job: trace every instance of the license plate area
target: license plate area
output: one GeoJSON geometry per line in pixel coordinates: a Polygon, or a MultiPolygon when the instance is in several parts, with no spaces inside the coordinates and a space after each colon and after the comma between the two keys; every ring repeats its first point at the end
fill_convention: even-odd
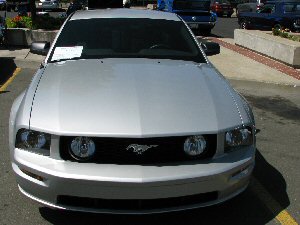
{"type": "Polygon", "coordinates": [[[192,29],[198,29],[198,24],[192,24],[194,23],[190,24],[189,23],[189,27],[192,29]]]}

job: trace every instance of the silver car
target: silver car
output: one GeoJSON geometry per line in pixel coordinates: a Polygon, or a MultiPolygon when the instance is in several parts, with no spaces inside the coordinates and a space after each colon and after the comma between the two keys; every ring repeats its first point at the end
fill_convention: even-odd
{"type": "MultiPolygon", "coordinates": [[[[79,11],[69,17],[61,29],[50,49],[44,62],[34,76],[30,85],[14,102],[11,111],[9,125],[9,139],[12,166],[16,176],[19,189],[26,196],[49,207],[68,210],[110,213],[154,213],[196,208],[216,204],[232,198],[246,189],[254,166],[255,144],[255,126],[252,111],[245,99],[238,94],[208,60],[204,51],[210,54],[214,53],[210,43],[199,44],[189,28],[176,14],[156,11],[124,9],[108,9],[79,11]]],[[[39,43],[32,44],[32,52],[45,53],[49,43],[39,43]]]]}
{"type": "Polygon", "coordinates": [[[60,5],[59,7],[59,1],[57,0],[40,0],[39,4],[38,2],[38,7],[44,10],[54,10],[59,9],[60,5]]]}

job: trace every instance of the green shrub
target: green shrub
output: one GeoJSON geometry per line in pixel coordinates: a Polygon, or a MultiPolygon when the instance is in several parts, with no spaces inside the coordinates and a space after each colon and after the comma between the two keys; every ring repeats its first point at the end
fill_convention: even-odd
{"type": "Polygon", "coordinates": [[[33,22],[31,17],[25,16],[17,16],[13,18],[8,18],[6,19],[6,23],[8,28],[22,28],[37,29],[56,30],[60,28],[63,23],[65,19],[63,18],[57,18],[51,17],[48,15],[39,15],[36,17],[36,21],[33,22]]]}
{"type": "Polygon", "coordinates": [[[288,38],[289,36],[290,35],[286,32],[282,31],[281,33],[280,31],[280,36],[284,38],[288,38]]]}
{"type": "Polygon", "coordinates": [[[287,39],[300,42],[300,38],[299,36],[291,35],[287,32],[291,32],[290,31],[289,29],[279,29],[273,28],[272,30],[272,34],[275,36],[279,36],[283,38],[287,38],[287,39]]]}
{"type": "Polygon", "coordinates": [[[32,21],[31,17],[25,16],[17,16],[13,18],[8,18],[6,19],[6,23],[8,28],[27,28],[31,29],[32,27],[32,21]]]}
{"type": "Polygon", "coordinates": [[[22,19],[22,21],[25,27],[28,28],[32,28],[32,21],[31,17],[25,16],[23,16],[22,19]]]}
{"type": "Polygon", "coordinates": [[[273,27],[272,32],[274,36],[279,36],[280,34],[280,29],[276,29],[274,28],[273,27]]]}
{"type": "Polygon", "coordinates": [[[293,41],[298,41],[299,42],[300,41],[300,37],[298,36],[296,36],[292,35],[288,38],[293,41]]]}

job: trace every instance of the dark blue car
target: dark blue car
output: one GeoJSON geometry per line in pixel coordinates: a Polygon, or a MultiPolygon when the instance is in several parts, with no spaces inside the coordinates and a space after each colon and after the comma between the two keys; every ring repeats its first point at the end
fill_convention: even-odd
{"type": "Polygon", "coordinates": [[[238,16],[238,21],[240,28],[245,29],[253,29],[270,30],[273,28],[287,28],[293,31],[300,31],[300,2],[290,1],[270,1],[265,4],[262,8],[256,12],[250,12],[240,13],[238,16]]]}
{"type": "Polygon", "coordinates": [[[179,15],[190,27],[191,29],[196,31],[200,33],[204,33],[209,34],[211,30],[215,25],[217,18],[216,14],[210,11],[210,0],[158,0],[158,10],[160,10],[175,13],[179,15]]]}

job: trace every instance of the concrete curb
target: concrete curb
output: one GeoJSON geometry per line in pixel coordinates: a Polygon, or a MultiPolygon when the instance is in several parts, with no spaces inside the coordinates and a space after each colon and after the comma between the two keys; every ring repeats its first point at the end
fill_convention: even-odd
{"type": "Polygon", "coordinates": [[[295,68],[300,68],[300,42],[292,41],[281,37],[273,36],[271,32],[267,32],[255,30],[248,30],[234,29],[234,38],[235,44],[252,50],[280,61],[289,65],[295,68]]]}
{"type": "Polygon", "coordinates": [[[30,46],[32,42],[39,41],[47,41],[51,43],[51,45],[55,38],[58,31],[56,30],[32,30],[25,28],[8,28],[7,31],[7,44],[11,46],[26,46],[26,47],[30,46]]]}

